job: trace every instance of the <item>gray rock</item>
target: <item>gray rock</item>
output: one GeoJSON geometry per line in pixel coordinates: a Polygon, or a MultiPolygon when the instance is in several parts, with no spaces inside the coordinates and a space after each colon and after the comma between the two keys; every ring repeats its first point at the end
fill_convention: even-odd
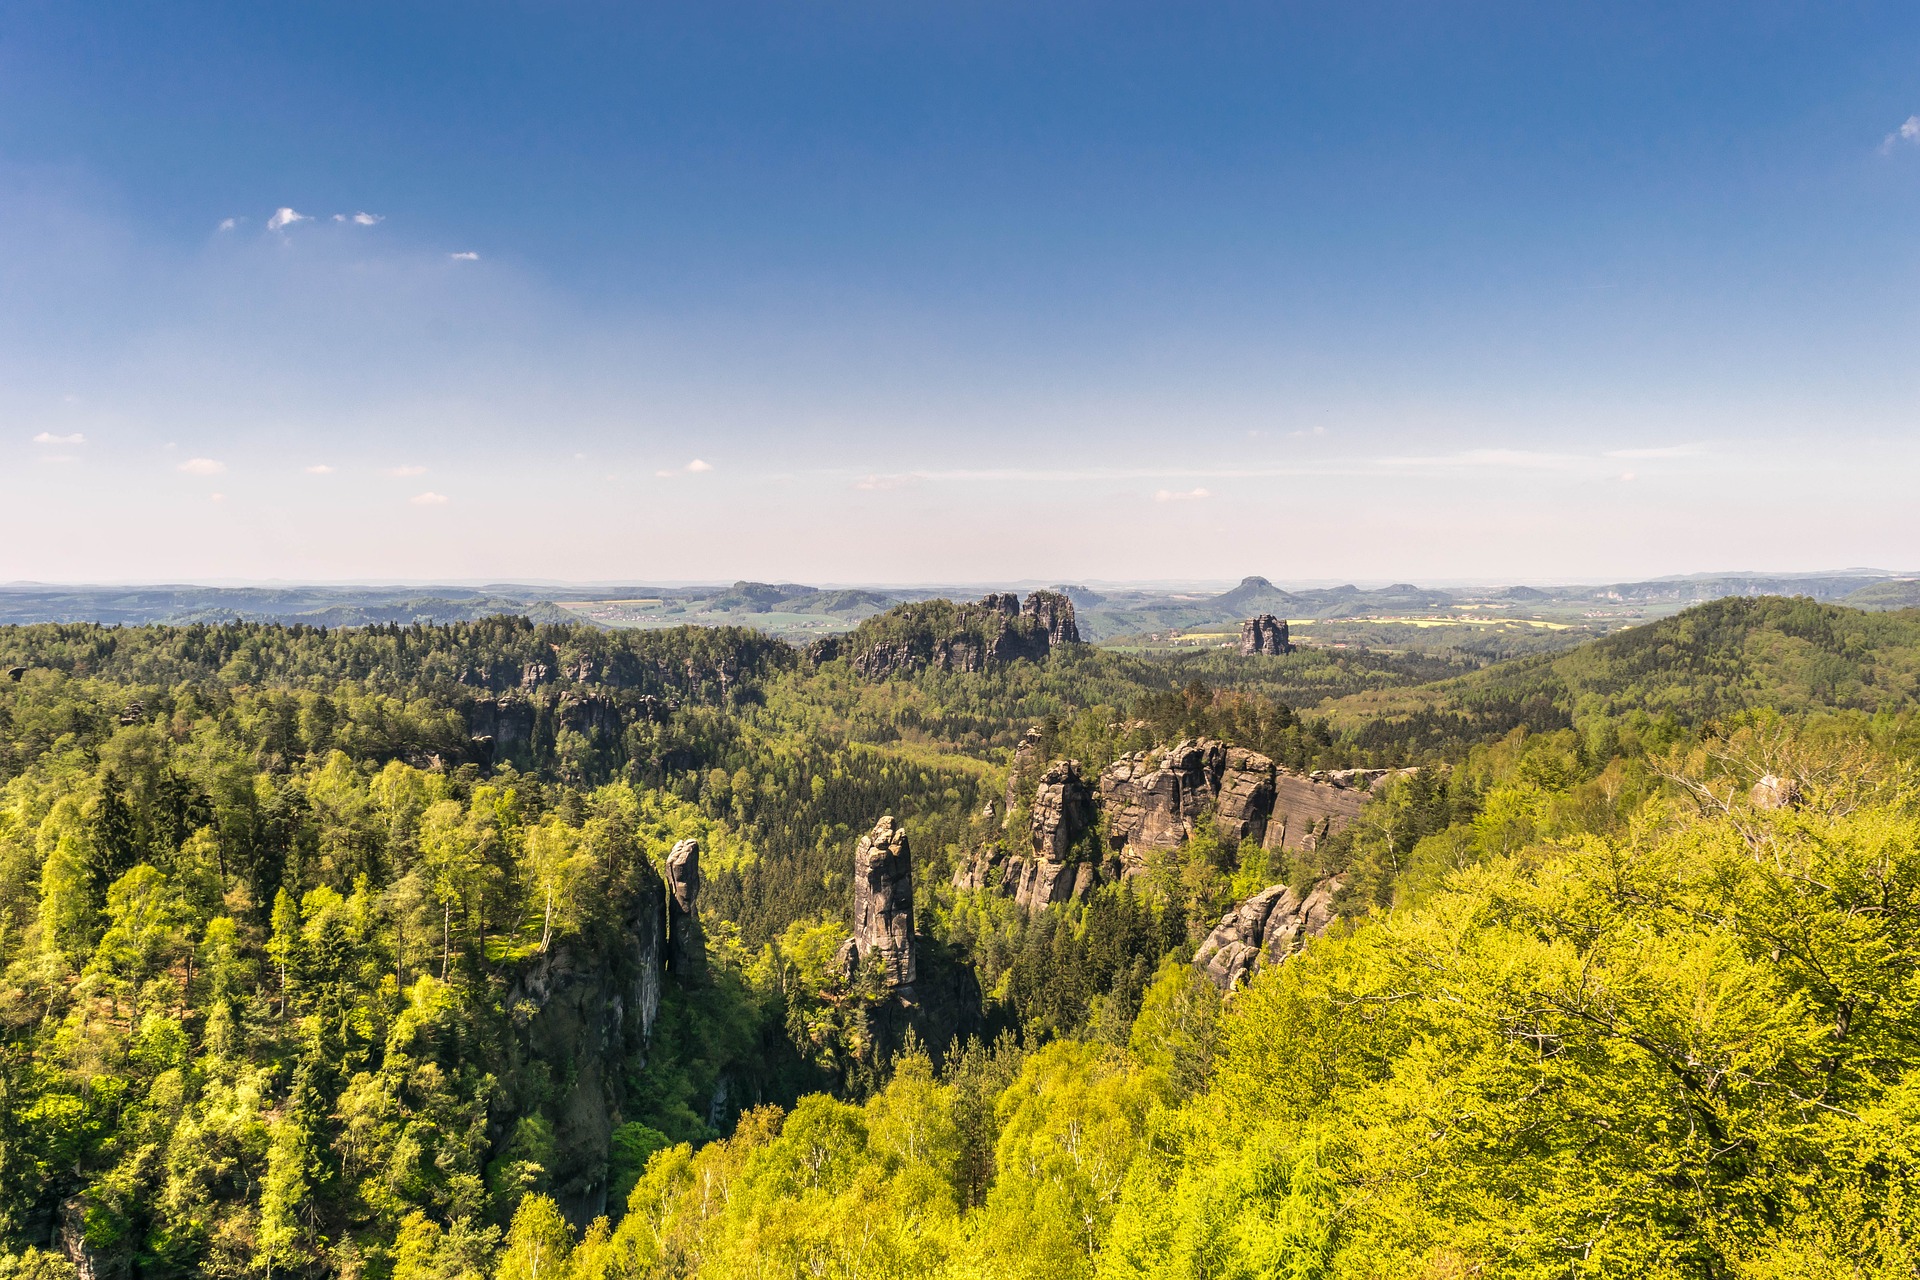
{"type": "Polygon", "coordinates": [[[1322,935],[1337,917],[1333,902],[1344,881],[1338,876],[1315,883],[1303,897],[1284,885],[1263,890],[1231,909],[1196,951],[1194,963],[1222,992],[1230,992],[1247,981],[1261,969],[1281,962],[1303,946],[1307,938],[1322,935]]]}
{"type": "Polygon", "coordinates": [[[1262,614],[1242,622],[1241,628],[1240,649],[1241,655],[1281,655],[1291,652],[1287,621],[1270,614],[1262,614]]]}
{"type": "Polygon", "coordinates": [[[911,859],[906,832],[890,815],[881,817],[870,833],[862,837],[855,851],[853,943],[861,960],[878,951],[891,987],[909,987],[917,977],[911,859]]]}
{"type": "Polygon", "coordinates": [[[1764,810],[1778,810],[1798,806],[1802,799],[1802,789],[1796,780],[1768,773],[1759,779],[1749,791],[1749,801],[1754,807],[1764,810]]]}
{"type": "Polygon", "coordinates": [[[677,976],[687,980],[704,974],[706,966],[704,939],[698,911],[698,899],[702,884],[699,842],[693,838],[676,842],[666,860],[667,914],[667,967],[677,976]]]}

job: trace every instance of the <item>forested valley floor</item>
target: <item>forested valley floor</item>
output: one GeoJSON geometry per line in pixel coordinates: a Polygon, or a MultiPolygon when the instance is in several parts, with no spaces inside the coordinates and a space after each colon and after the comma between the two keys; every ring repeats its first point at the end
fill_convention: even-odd
{"type": "MultiPolygon", "coordinates": [[[[1001,662],[928,664],[917,627],[975,625],[921,605],[869,621],[844,644],[804,651],[744,628],[614,632],[507,617],[441,626],[0,627],[0,1277],[1020,1277],[1915,1276],[1920,1256],[1920,611],[1868,614],[1798,598],[1726,599],[1562,652],[1498,663],[1334,649],[1141,657],[1074,643],[1001,662]],[[1048,903],[1019,900],[967,870],[1037,853],[1042,765],[1073,760],[1085,778],[1184,741],[1232,744],[1293,778],[1385,769],[1349,824],[1307,841],[1234,840],[1210,810],[1149,857],[1048,903]],[[1194,957],[1229,910],[1285,886],[1288,902],[1324,888],[1332,923],[1225,992],[1194,957]],[[847,944],[875,887],[856,876],[856,849],[886,814],[910,850],[915,981],[847,944]]],[[[1106,810],[1062,859],[1092,866],[1111,834],[1106,810]]]]}

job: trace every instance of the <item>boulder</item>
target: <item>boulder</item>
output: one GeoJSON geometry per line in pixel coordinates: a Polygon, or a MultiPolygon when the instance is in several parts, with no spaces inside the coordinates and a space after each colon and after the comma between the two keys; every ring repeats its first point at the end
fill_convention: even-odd
{"type": "Polygon", "coordinates": [[[1307,938],[1322,935],[1337,917],[1333,902],[1344,881],[1338,876],[1319,881],[1302,896],[1283,884],[1261,891],[1231,909],[1196,951],[1193,963],[1223,992],[1230,992],[1247,981],[1263,967],[1281,962],[1302,946],[1307,938]]]}
{"type": "Polygon", "coordinates": [[[1242,655],[1281,655],[1291,652],[1287,621],[1270,614],[1262,614],[1244,621],[1241,626],[1240,651],[1242,655]]]}
{"type": "Polygon", "coordinates": [[[684,839],[674,845],[666,860],[667,914],[667,968],[677,976],[688,980],[704,974],[706,966],[704,940],[698,910],[698,899],[702,883],[699,858],[700,846],[696,839],[684,839]]]}
{"type": "Polygon", "coordinates": [[[853,943],[860,960],[878,951],[891,987],[910,987],[916,976],[911,857],[906,832],[890,815],[881,817],[870,833],[862,837],[855,851],[853,943]]]}

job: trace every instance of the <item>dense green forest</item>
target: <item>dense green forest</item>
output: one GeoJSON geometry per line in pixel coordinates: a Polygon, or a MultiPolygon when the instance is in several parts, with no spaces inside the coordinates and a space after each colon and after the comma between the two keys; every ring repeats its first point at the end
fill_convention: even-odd
{"type": "MultiPolygon", "coordinates": [[[[748,629],[604,630],[515,620],[340,630],[262,625],[0,627],[0,1276],[342,1275],[379,1277],[1912,1275],[1920,1085],[1920,801],[1914,772],[1920,616],[1762,598],[1717,602],[1556,655],[1501,663],[1345,649],[1135,656],[1074,643],[974,670],[863,668],[857,646],[802,651],[748,629]],[[1033,783],[1008,774],[1028,730],[1039,754],[1098,770],[1133,751],[1206,737],[1257,750],[1290,771],[1418,766],[1381,783],[1349,828],[1307,847],[1232,846],[1207,821],[1139,876],[1032,914],[951,877],[977,850],[1020,843],[1033,783]],[[856,841],[888,813],[910,838],[922,974],[910,1018],[869,966],[846,966],[856,841]],[[1225,996],[1190,961],[1225,911],[1268,887],[1337,883],[1339,920],[1300,952],[1225,996]],[[675,911],[669,851],[695,839],[704,879],[692,932],[675,911]],[[655,960],[697,936],[701,962],[655,960]]],[[[867,628],[905,653],[936,609],[918,608],[867,628]]]]}

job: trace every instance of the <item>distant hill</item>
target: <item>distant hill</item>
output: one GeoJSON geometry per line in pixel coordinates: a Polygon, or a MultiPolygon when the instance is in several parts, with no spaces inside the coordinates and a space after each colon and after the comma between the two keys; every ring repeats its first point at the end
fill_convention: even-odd
{"type": "Polygon", "coordinates": [[[1431,746],[1445,740],[1501,733],[1520,723],[1536,729],[1564,726],[1590,716],[1630,716],[1635,712],[1694,726],[1744,710],[1764,708],[1793,712],[1833,709],[1871,712],[1911,705],[1920,693],[1920,614],[1863,611],[1802,598],[1730,596],[1688,609],[1674,616],[1592,640],[1559,654],[1515,660],[1424,688],[1357,695],[1328,706],[1337,721],[1365,725],[1364,740],[1404,740],[1431,746]]]}
{"type": "Polygon", "coordinates": [[[352,627],[391,623],[449,623],[502,615],[523,615],[537,622],[579,621],[548,601],[454,588],[384,588],[370,587],[218,588],[184,585],[140,587],[60,587],[23,584],[0,587],[0,625],[50,622],[96,622],[109,624],[188,623],[244,621],[334,627],[352,627]]]}

